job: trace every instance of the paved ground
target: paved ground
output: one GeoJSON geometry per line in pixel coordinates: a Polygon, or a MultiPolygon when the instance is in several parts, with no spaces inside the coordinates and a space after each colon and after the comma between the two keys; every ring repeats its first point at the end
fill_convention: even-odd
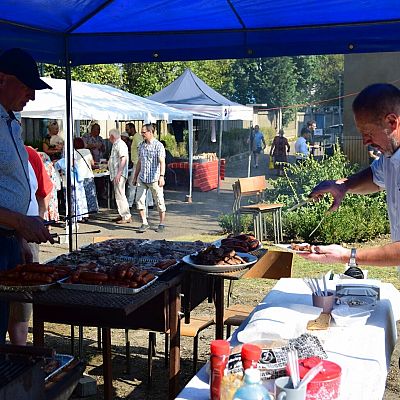
{"type": "MultiPolygon", "coordinates": [[[[192,203],[186,202],[186,196],[189,192],[187,187],[180,187],[174,190],[166,189],[165,196],[167,209],[166,228],[164,232],[158,233],[154,230],[158,224],[158,210],[149,210],[149,221],[152,228],[144,233],[137,232],[141,222],[136,210],[132,209],[133,220],[131,224],[119,225],[111,221],[119,215],[116,210],[103,209],[97,214],[91,216],[88,223],[79,224],[78,235],[74,235],[73,244],[75,248],[92,243],[94,238],[110,237],[123,238],[167,239],[174,240],[183,237],[189,237],[197,235],[214,235],[222,233],[218,223],[218,217],[222,214],[231,212],[233,199],[232,184],[238,177],[247,177],[248,158],[245,154],[243,160],[238,157],[227,163],[225,180],[221,184],[220,193],[216,190],[205,192],[194,191],[192,195],[192,203]],[[100,233],[88,233],[96,230],[100,230],[100,233]]],[[[44,261],[55,256],[68,251],[68,243],[63,243],[52,245],[46,244],[41,246],[40,261],[44,261]]],[[[258,169],[251,168],[251,176],[266,174],[272,174],[268,169],[268,156],[261,155],[258,169]]],[[[53,228],[52,232],[62,234],[66,232],[61,228],[53,228]]],[[[273,176],[266,176],[272,179],[273,176]]]]}

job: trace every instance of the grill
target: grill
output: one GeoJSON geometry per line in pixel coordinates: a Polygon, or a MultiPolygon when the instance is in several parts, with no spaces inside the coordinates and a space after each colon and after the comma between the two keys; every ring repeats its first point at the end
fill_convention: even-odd
{"type": "Polygon", "coordinates": [[[59,400],[68,399],[76,386],[84,370],[84,364],[77,360],[72,360],[64,369],[60,364],[59,374],[53,376],[45,383],[46,373],[44,369],[45,358],[54,357],[54,350],[35,347],[1,345],[0,350],[3,359],[0,362],[0,400],[21,399],[38,399],[51,400],[55,399],[59,400]]]}
{"type": "Polygon", "coordinates": [[[26,399],[30,398],[35,399],[44,398],[44,372],[41,368],[40,362],[37,362],[26,359],[21,359],[17,360],[4,360],[0,361],[0,400],[19,399],[26,399]]]}

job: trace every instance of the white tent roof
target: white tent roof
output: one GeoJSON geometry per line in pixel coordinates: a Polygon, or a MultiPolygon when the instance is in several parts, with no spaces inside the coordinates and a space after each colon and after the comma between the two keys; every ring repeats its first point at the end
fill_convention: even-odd
{"type": "MultiPolygon", "coordinates": [[[[168,121],[177,120],[188,120],[192,119],[192,113],[176,109],[172,107],[147,99],[135,95],[109,86],[76,81],[72,81],[72,116],[74,120],[96,119],[99,120],[142,120],[146,123],[152,123],[158,120],[164,120],[168,121]]],[[[20,115],[25,118],[37,118],[64,119],[66,111],[66,85],[64,79],[43,78],[53,89],[48,89],[36,91],[36,101],[29,101],[20,115]]]]}
{"type": "Polygon", "coordinates": [[[252,121],[253,117],[253,111],[252,107],[248,107],[232,101],[220,94],[209,86],[188,68],[174,81],[160,91],[147,98],[170,106],[176,108],[193,113],[193,118],[198,119],[203,119],[246,120],[252,121]]]}

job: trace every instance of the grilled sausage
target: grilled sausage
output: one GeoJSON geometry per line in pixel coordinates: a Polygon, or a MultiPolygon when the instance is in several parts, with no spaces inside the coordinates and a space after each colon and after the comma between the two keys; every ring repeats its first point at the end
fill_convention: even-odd
{"type": "Polygon", "coordinates": [[[85,280],[86,281],[98,283],[101,282],[106,282],[108,279],[108,275],[105,273],[98,272],[84,271],[79,274],[79,281],[85,280]]]}

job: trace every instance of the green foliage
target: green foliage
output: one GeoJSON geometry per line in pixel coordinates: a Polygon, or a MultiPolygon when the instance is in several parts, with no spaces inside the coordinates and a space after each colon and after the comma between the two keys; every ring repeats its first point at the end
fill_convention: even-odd
{"type": "MultiPolygon", "coordinates": [[[[303,240],[316,242],[331,243],[362,241],[370,240],[378,236],[389,232],[389,225],[386,208],[385,193],[380,192],[372,195],[357,195],[349,194],[345,196],[339,209],[335,212],[327,213],[332,201],[331,196],[326,196],[317,203],[310,203],[293,211],[283,211],[283,217],[284,233],[288,240],[303,240]],[[315,233],[312,232],[321,220],[323,220],[320,226],[315,233]]],[[[333,156],[320,161],[310,158],[300,165],[288,165],[285,169],[285,176],[271,182],[274,187],[266,192],[266,199],[271,202],[281,201],[289,208],[304,199],[316,185],[323,180],[336,180],[356,172],[358,166],[349,164],[337,145],[333,156]]],[[[273,232],[272,224],[269,224],[268,231],[273,232]]]]}
{"type": "MultiPolygon", "coordinates": [[[[223,230],[224,233],[229,233],[233,231],[233,214],[221,214],[218,219],[219,223],[219,224],[223,230]]],[[[251,216],[249,215],[241,215],[240,218],[241,232],[252,232],[253,230],[253,221],[251,216]]]]}
{"type": "Polygon", "coordinates": [[[228,86],[228,82],[230,79],[230,70],[231,60],[209,60],[205,61],[175,62],[147,63],[139,63],[123,64],[125,89],[140,96],[149,96],[159,91],[171,83],[183,73],[186,68],[190,68],[199,78],[203,80],[215,90],[224,93],[224,88],[228,86]]]}
{"type": "MultiPolygon", "coordinates": [[[[234,99],[242,104],[255,103],[265,103],[270,107],[277,107],[291,104],[295,104],[297,81],[295,65],[292,58],[288,57],[280,57],[276,58],[261,58],[236,60],[232,67],[231,73],[232,77],[232,84],[231,88],[234,99]]],[[[294,109],[288,109],[283,111],[283,121],[284,125],[291,120],[294,114],[294,109]]]]}
{"type": "MultiPolygon", "coordinates": [[[[98,64],[96,65],[83,65],[71,68],[71,76],[72,80],[113,86],[121,89],[123,85],[123,77],[120,65],[116,64],[98,64]]],[[[45,76],[49,76],[54,78],[63,79],[65,78],[64,68],[55,65],[45,64],[43,72],[45,76]]]]}

